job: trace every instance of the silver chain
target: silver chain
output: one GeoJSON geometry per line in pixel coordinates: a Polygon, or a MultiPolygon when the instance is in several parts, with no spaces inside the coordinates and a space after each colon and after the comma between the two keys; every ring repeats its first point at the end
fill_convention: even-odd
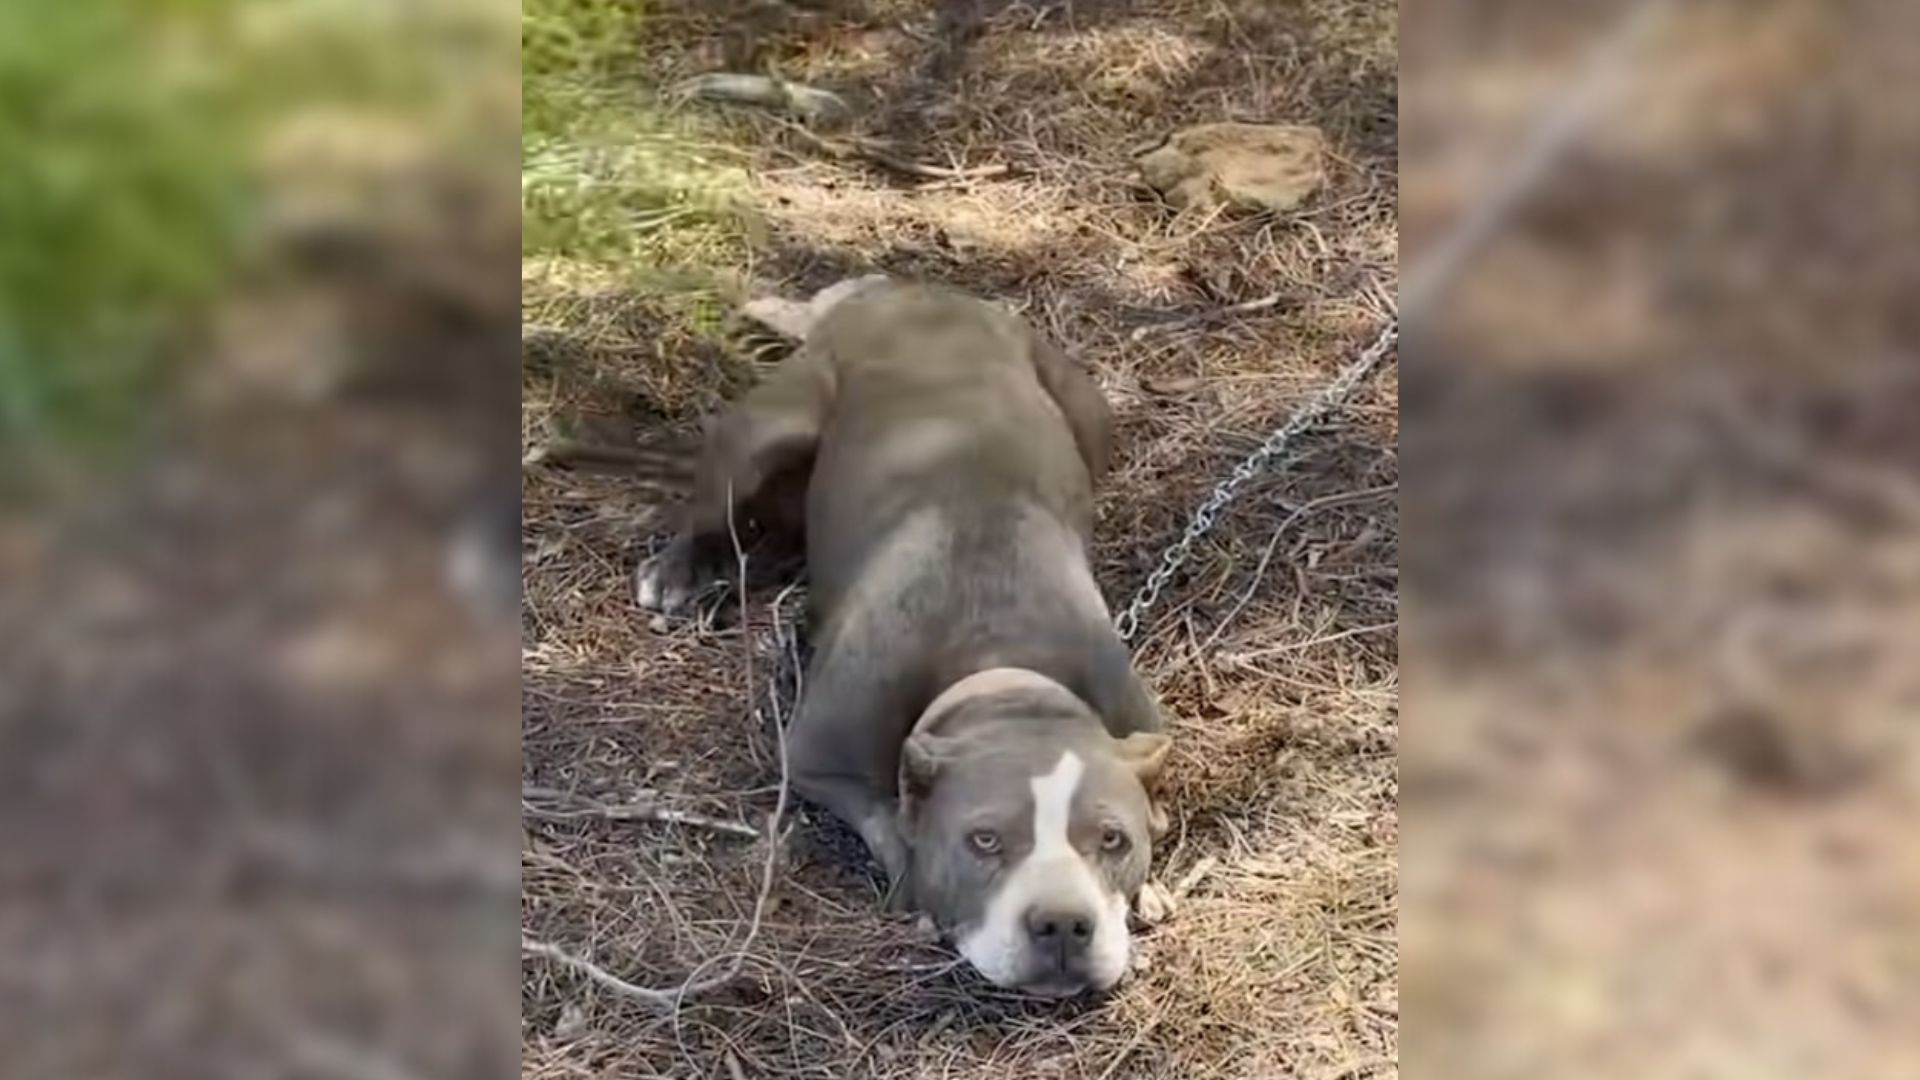
{"type": "Polygon", "coordinates": [[[1163,589],[1189,557],[1195,544],[1215,527],[1220,512],[1234,499],[1244,485],[1284,452],[1295,436],[1318,422],[1326,414],[1341,403],[1398,343],[1399,322],[1397,315],[1390,317],[1373,342],[1330,382],[1313,395],[1212,490],[1207,499],[1195,510],[1183,534],[1163,554],[1158,565],[1116,620],[1116,628],[1122,639],[1130,642],[1139,629],[1141,617],[1156,603],[1163,589]]]}

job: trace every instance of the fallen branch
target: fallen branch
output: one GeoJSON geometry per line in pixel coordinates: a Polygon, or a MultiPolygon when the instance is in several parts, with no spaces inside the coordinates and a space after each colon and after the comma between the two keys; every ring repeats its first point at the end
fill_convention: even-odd
{"type": "Polygon", "coordinates": [[[545,959],[584,976],[606,988],[658,1007],[671,1007],[679,998],[680,990],[663,990],[640,986],[620,978],[588,960],[571,954],[557,946],[531,939],[523,932],[520,945],[521,954],[545,959]]]}
{"type": "Polygon", "coordinates": [[[1270,310],[1289,302],[1299,302],[1302,298],[1297,292],[1277,292],[1268,296],[1191,316],[1139,327],[1130,333],[1129,340],[1137,343],[1154,333],[1178,329],[1200,323],[1237,315],[1250,314],[1270,310]]]}
{"type": "Polygon", "coordinates": [[[751,838],[759,837],[759,831],[747,824],[658,805],[650,801],[616,805],[582,801],[572,809],[556,809],[538,806],[528,801],[529,797],[539,798],[545,794],[545,789],[523,789],[522,813],[527,817],[555,821],[576,820],[589,818],[613,821],[644,820],[699,828],[751,838]]]}

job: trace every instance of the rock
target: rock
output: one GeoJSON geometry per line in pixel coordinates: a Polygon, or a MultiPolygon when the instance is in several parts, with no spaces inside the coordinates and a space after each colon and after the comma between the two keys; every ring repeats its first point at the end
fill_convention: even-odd
{"type": "Polygon", "coordinates": [[[1199,125],[1181,130],[1136,160],[1144,179],[1173,206],[1207,208],[1228,205],[1259,211],[1286,211],[1294,208],[1321,188],[1326,180],[1326,140],[1317,127],[1294,125],[1267,125],[1229,122],[1199,125]]]}

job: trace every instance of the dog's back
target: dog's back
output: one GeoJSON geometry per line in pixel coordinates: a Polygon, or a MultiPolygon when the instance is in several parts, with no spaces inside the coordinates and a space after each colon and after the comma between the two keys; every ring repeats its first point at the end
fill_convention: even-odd
{"type": "MultiPolygon", "coordinates": [[[[808,498],[808,541],[816,599],[828,614],[844,591],[870,569],[868,563],[911,528],[937,533],[949,577],[968,581],[1005,578],[1038,542],[1042,549],[1079,560],[1090,529],[1094,471],[1075,425],[1043,379],[1043,364],[1065,364],[1017,318],[1000,308],[960,293],[931,286],[889,284],[872,288],[838,305],[814,328],[806,347],[834,372],[834,404],[817,452],[808,498]],[[990,562],[965,573],[953,562],[990,562]]],[[[1099,415],[1081,419],[1105,438],[1105,406],[1094,393],[1099,415]]]]}

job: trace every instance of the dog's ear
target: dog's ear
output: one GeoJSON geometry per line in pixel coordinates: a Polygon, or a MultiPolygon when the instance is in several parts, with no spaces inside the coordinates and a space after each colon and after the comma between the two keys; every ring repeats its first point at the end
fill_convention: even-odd
{"type": "Polygon", "coordinates": [[[1151,792],[1156,788],[1171,744],[1171,737],[1161,733],[1135,732],[1118,741],[1120,758],[1132,769],[1143,785],[1151,792]]]}
{"type": "Polygon", "coordinates": [[[946,740],[939,736],[923,733],[918,733],[909,737],[903,746],[899,766],[899,793],[904,808],[929,792],[943,764],[946,740]]]}
{"type": "Polygon", "coordinates": [[[1170,736],[1160,733],[1136,732],[1118,741],[1120,758],[1134,770],[1148,797],[1148,829],[1153,839],[1158,840],[1169,831],[1170,825],[1163,803],[1159,796],[1160,783],[1171,744],[1170,736]]]}

